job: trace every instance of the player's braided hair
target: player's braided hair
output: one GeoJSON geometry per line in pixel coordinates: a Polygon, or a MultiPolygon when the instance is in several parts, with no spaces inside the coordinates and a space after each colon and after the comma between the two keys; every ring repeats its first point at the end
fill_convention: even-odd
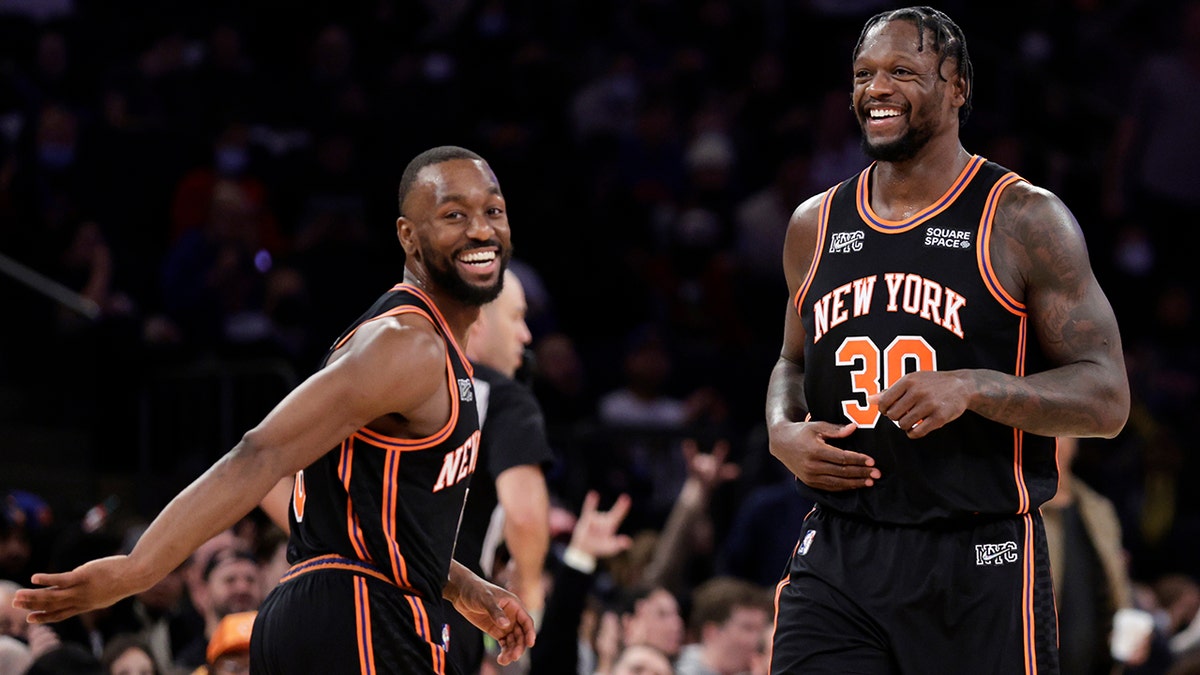
{"type": "Polygon", "coordinates": [[[932,33],[933,39],[930,47],[940,55],[938,66],[940,75],[942,63],[952,56],[956,61],[958,70],[966,84],[964,105],[959,109],[959,119],[960,125],[965,123],[970,113],[973,90],[973,66],[968,53],[965,36],[959,26],[943,12],[927,6],[914,6],[880,13],[867,21],[855,46],[852,59],[856,59],[861,51],[866,35],[877,25],[897,20],[904,20],[914,24],[917,28],[919,36],[918,50],[924,50],[926,31],[932,33]]]}
{"type": "Polygon", "coordinates": [[[485,161],[477,153],[458,146],[439,146],[421,153],[411,160],[402,175],[398,190],[398,203],[400,214],[404,216],[404,203],[416,180],[417,175],[424,167],[456,159],[463,159],[485,161]]]}

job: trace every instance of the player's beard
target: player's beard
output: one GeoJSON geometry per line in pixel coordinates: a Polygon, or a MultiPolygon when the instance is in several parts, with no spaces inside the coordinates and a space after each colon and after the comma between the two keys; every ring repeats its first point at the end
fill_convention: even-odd
{"type": "Polygon", "coordinates": [[[502,290],[504,277],[511,255],[511,251],[499,247],[498,242],[489,242],[483,246],[495,246],[501,250],[499,274],[495,283],[487,286],[478,286],[468,283],[458,272],[452,258],[430,256],[426,256],[428,272],[432,281],[455,299],[470,306],[481,306],[497,298],[502,290]]]}
{"type": "Polygon", "coordinates": [[[871,143],[865,131],[862,135],[861,144],[864,153],[873,160],[884,162],[902,162],[912,159],[926,145],[933,135],[933,128],[929,125],[918,127],[910,125],[901,137],[891,141],[882,143],[871,143]]]}

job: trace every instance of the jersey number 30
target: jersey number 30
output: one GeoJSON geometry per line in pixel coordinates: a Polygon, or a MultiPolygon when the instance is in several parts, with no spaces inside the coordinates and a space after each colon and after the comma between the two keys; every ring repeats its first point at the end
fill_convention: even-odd
{"type": "Polygon", "coordinates": [[[845,415],[862,428],[874,428],[881,415],[876,405],[867,402],[867,397],[880,393],[883,389],[891,386],[906,374],[920,370],[937,370],[936,351],[921,336],[897,336],[883,351],[869,337],[846,337],[835,353],[837,365],[855,367],[851,372],[852,390],[862,395],[862,399],[853,398],[842,401],[842,409],[845,415]]]}

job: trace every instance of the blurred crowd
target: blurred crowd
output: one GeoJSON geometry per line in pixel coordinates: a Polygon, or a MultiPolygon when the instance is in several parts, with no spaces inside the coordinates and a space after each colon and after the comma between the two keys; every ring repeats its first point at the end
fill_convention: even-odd
{"type": "MultiPolygon", "coordinates": [[[[210,446],[198,464],[172,460],[172,443],[138,454],[147,429],[145,383],[163,370],[216,359],[226,364],[271,358],[302,378],[314,369],[331,340],[402,273],[403,253],[394,237],[396,184],[408,159],[435,144],[463,145],[487,157],[505,190],[533,340],[521,373],[542,404],[558,460],[549,474],[561,551],[591,490],[606,504],[628,494],[630,547],[595,571],[580,628],[590,669],[613,673],[626,645],[637,645],[639,607],[676,627],[640,630],[677,639],[657,647],[684,673],[685,653],[741,654],[741,661],[686,672],[742,673],[757,667],[771,604],[750,591],[707,588],[712,579],[751,584],[769,599],[806,508],[766,448],[762,416],[767,376],[778,355],[787,293],[780,262],[785,223],[800,201],[866,166],[849,101],[851,49],[867,16],[900,4],[878,0],[634,0],[538,3],[527,0],[375,0],[363,3],[14,0],[0,3],[0,254],[94,302],[96,317],[60,305],[4,272],[0,284],[7,319],[0,334],[0,394],[21,412],[0,416],[0,434],[18,423],[76,430],[88,472],[182,485],[227,448],[210,446]],[[730,466],[716,473],[698,470],[695,450],[730,466]]],[[[1200,643],[1200,493],[1185,489],[1198,455],[1190,424],[1200,401],[1200,356],[1190,255],[1198,246],[1200,131],[1200,1],[1015,0],[999,11],[984,3],[949,0],[938,6],[963,26],[975,65],[974,109],[961,134],[968,148],[1057,193],[1074,212],[1087,238],[1094,268],[1118,315],[1134,394],[1127,430],[1112,441],[1081,441],[1072,474],[1111,504],[1130,601],[1156,616],[1157,646],[1138,672],[1163,672],[1200,643]]],[[[134,639],[158,669],[202,666],[221,617],[251,610],[280,575],[279,533],[254,513],[226,540],[128,604],[51,629],[25,628],[0,591],[0,635],[13,635],[36,657],[67,643],[110,665],[134,639]]],[[[99,479],[68,495],[14,483],[5,467],[23,459],[6,443],[0,477],[0,584],[26,584],[31,570],[64,570],[88,558],[126,549],[163,501],[113,500],[99,479]]]]}

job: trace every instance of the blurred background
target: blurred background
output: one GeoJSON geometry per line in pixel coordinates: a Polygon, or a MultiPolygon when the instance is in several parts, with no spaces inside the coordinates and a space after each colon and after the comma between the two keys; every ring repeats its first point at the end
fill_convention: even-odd
{"type": "MultiPolygon", "coordinates": [[[[397,179],[414,154],[441,143],[466,146],[488,158],[505,190],[534,339],[523,374],[541,400],[559,460],[548,476],[556,501],[574,510],[588,488],[636,498],[628,529],[661,527],[687,474],[677,441],[728,442],[741,474],[713,495],[711,552],[696,578],[715,570],[741,503],[788,478],[766,450],[762,411],[768,374],[778,354],[787,295],[779,260],[787,218],[800,201],[866,166],[849,104],[851,51],[865,18],[900,4],[873,0],[558,0],[372,0],[350,3],[0,0],[0,495],[33,535],[91,516],[151,517],[315,367],[331,340],[402,274],[403,253],[394,236],[397,179]]],[[[1015,0],[1004,5],[948,0],[940,5],[965,30],[976,73],[973,114],[962,131],[966,147],[1057,193],[1074,212],[1087,238],[1094,268],[1119,317],[1134,396],[1132,419],[1119,439],[1082,442],[1075,472],[1116,505],[1134,579],[1200,573],[1200,493],[1185,487],[1194,474],[1200,342],[1196,338],[1194,262],[1200,209],[1200,3],[1144,0],[1015,0]]]]}

